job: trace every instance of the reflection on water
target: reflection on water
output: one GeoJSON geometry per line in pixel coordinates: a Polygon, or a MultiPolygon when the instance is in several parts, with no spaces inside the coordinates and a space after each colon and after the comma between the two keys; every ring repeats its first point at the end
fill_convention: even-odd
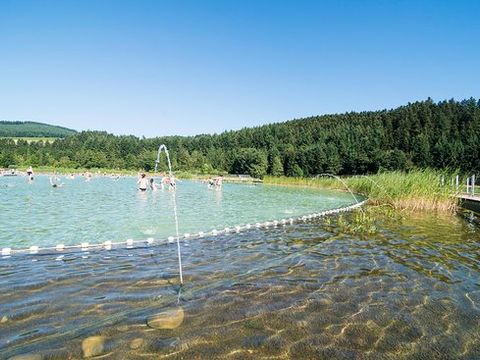
{"type": "Polygon", "coordinates": [[[212,238],[202,238],[184,244],[185,286],[179,291],[174,245],[126,250],[69,253],[60,258],[55,254],[34,257],[26,255],[0,259],[0,346],[2,358],[28,353],[39,354],[49,359],[82,358],[82,345],[93,342],[107,359],[133,359],[159,357],[194,359],[228,358],[239,359],[279,358],[306,359],[480,359],[480,237],[478,228],[461,218],[414,215],[399,221],[378,219],[378,233],[367,237],[341,233],[335,223],[316,222],[212,238]],[[171,329],[158,329],[146,324],[162,311],[173,316],[171,329]]]}

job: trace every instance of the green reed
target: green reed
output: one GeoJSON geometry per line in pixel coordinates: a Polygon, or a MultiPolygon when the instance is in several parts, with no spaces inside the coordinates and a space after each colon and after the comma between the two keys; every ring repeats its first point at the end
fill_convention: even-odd
{"type": "MultiPolygon", "coordinates": [[[[454,195],[458,192],[453,185],[454,175],[429,169],[407,171],[405,172],[396,171],[390,172],[381,172],[375,175],[343,177],[341,178],[353,192],[367,196],[371,205],[387,205],[395,209],[415,211],[435,210],[440,211],[453,212],[458,202],[454,195]]],[[[344,185],[339,180],[330,177],[306,178],[267,177],[263,178],[265,184],[285,185],[310,186],[331,189],[346,190],[344,185]]]]}

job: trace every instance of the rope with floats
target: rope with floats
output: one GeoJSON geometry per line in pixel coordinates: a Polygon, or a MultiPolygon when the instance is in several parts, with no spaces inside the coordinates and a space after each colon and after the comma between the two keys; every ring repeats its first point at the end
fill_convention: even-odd
{"type": "MultiPolygon", "coordinates": [[[[127,249],[132,249],[139,245],[148,247],[163,244],[177,242],[177,250],[180,251],[180,240],[187,241],[191,239],[195,239],[202,238],[206,236],[215,236],[232,234],[250,230],[263,228],[267,229],[273,227],[284,226],[307,221],[343,212],[347,212],[362,207],[368,200],[366,200],[344,207],[301,216],[300,217],[268,221],[252,224],[237,225],[233,227],[226,227],[223,229],[194,233],[186,233],[180,236],[177,229],[176,237],[172,236],[161,239],[148,238],[145,240],[138,240],[128,239],[124,241],[107,241],[100,243],[91,244],[84,242],[77,245],[69,245],[59,244],[55,246],[47,247],[32,246],[28,248],[15,249],[7,247],[1,249],[1,257],[6,258],[16,254],[35,254],[52,252],[59,253],[70,250],[79,250],[83,251],[98,250],[111,250],[119,246],[125,247],[127,249]]],[[[183,274],[180,267],[180,276],[182,282],[183,280],[183,274]]],[[[181,266],[181,255],[179,251],[179,266],[181,266]]]]}

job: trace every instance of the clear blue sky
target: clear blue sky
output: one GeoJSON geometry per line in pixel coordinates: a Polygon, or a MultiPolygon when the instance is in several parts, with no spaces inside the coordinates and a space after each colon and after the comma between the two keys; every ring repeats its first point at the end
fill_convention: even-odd
{"type": "Polygon", "coordinates": [[[113,133],[152,136],[177,134],[182,135],[217,132],[313,115],[389,108],[430,97],[436,100],[480,97],[480,1],[443,0],[323,1],[308,0],[136,1],[107,0],[47,1],[0,0],[0,120],[34,120],[80,129],[106,130],[113,133]]]}

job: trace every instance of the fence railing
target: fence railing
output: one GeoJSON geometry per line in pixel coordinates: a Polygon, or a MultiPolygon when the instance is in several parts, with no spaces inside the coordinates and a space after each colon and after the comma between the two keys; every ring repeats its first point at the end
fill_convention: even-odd
{"type": "MultiPolygon", "coordinates": [[[[477,177],[475,173],[471,175],[463,178],[459,175],[457,175],[452,179],[451,183],[454,190],[458,193],[465,193],[473,196],[480,193],[479,189],[476,190],[476,185],[477,177]]],[[[445,187],[447,184],[443,175],[440,178],[440,184],[445,187]]]]}

